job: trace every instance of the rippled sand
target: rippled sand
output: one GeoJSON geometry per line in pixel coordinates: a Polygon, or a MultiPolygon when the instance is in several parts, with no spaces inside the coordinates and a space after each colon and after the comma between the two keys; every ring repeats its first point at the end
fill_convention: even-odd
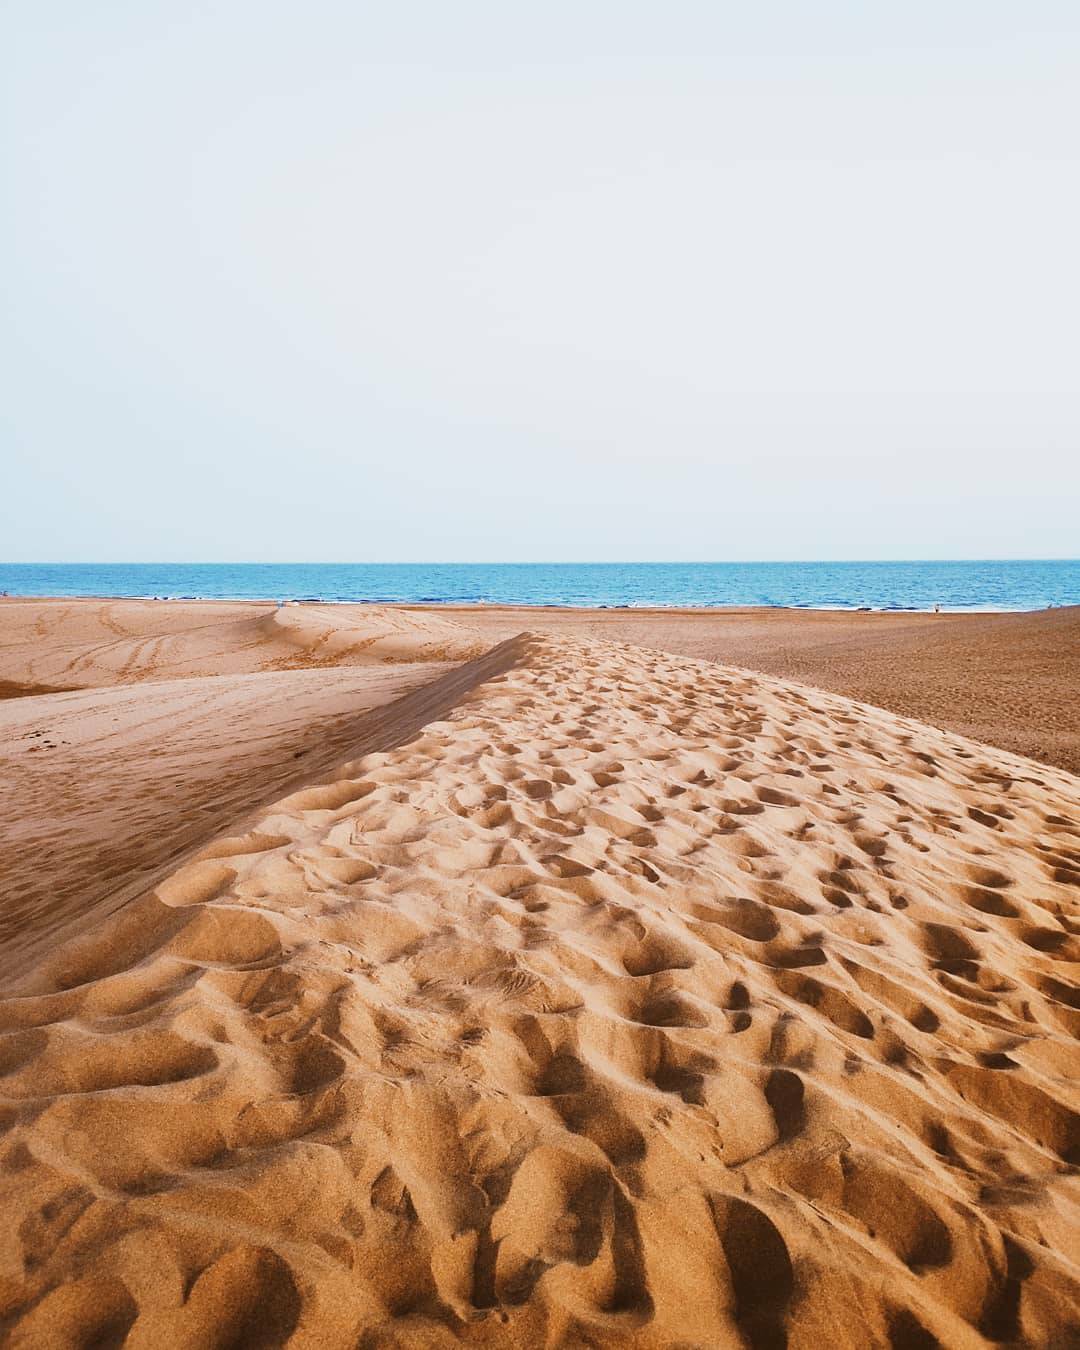
{"type": "Polygon", "coordinates": [[[1065,1345],[1080,1332],[1077,1001],[1080,781],[1066,773],[807,687],[671,654],[602,642],[524,635],[380,711],[384,746],[258,813],[123,909],[25,973],[0,1008],[2,1088],[0,1316],[13,1345],[235,1346],[906,1346],[1065,1345]]]}

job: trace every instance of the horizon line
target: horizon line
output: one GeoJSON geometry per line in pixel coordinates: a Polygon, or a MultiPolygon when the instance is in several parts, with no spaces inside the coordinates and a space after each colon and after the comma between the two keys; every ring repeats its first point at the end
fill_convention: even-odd
{"type": "Polygon", "coordinates": [[[511,567],[546,566],[565,567],[646,566],[688,567],[703,566],[879,565],[928,563],[937,564],[972,563],[1080,563],[1080,556],[1036,556],[956,557],[822,558],[687,559],[527,559],[450,560],[442,559],[359,560],[328,560],[294,559],[288,560],[154,559],[0,560],[0,567],[160,567],[164,566],[247,567],[401,567],[405,566],[474,567],[498,566],[511,567]]]}

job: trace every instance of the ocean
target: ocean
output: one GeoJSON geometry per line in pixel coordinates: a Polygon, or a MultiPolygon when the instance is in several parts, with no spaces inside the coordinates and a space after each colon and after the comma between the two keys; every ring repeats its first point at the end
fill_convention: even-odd
{"type": "Polygon", "coordinates": [[[982,611],[1026,610],[1080,603],[1080,560],[1036,561],[970,561],[842,562],[406,564],[262,564],[252,563],[0,564],[0,590],[12,595],[314,600],[348,602],[474,603],[616,607],[769,606],[838,609],[982,611]]]}

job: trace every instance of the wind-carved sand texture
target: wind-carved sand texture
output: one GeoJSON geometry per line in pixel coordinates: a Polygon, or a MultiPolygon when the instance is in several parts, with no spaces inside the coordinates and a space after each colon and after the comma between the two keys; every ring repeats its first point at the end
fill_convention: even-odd
{"type": "Polygon", "coordinates": [[[440,607],[440,614],[474,625],[491,641],[502,641],[526,628],[562,636],[614,640],[746,668],[819,687],[1080,774],[1080,605],[1038,612],[1014,613],[894,613],[778,609],[538,609],[499,607],[440,607]]]}
{"type": "Polygon", "coordinates": [[[1,1323],[12,1346],[509,1346],[894,1347],[1076,1344],[1078,1299],[1077,885],[1080,880],[1080,779],[836,696],[688,658],[603,643],[523,636],[401,701],[401,740],[288,797],[30,973],[1,1008],[3,1080],[1,1323]],[[417,698],[443,718],[417,729],[417,698]]]}
{"type": "Polygon", "coordinates": [[[61,600],[6,600],[0,603],[0,692],[6,696],[157,680],[344,665],[460,661],[479,656],[490,644],[464,623],[447,620],[436,614],[368,605],[287,605],[280,608],[265,603],[61,600]]]}
{"type": "Polygon", "coordinates": [[[54,945],[70,925],[84,928],[89,918],[119,908],[240,817],[350,756],[380,715],[371,713],[445,671],[443,663],[411,663],[151,681],[0,701],[0,982],[54,945]]]}
{"type": "Polygon", "coordinates": [[[486,649],[488,644],[467,627],[429,613],[414,614],[371,606],[285,606],[198,602],[4,601],[0,605],[0,669],[8,696],[0,700],[0,984],[72,928],[120,907],[233,821],[355,753],[375,724],[367,714],[486,649]]]}

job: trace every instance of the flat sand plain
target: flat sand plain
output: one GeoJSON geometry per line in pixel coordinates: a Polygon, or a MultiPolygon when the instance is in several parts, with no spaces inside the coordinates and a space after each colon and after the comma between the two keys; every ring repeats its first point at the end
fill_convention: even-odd
{"type": "MultiPolygon", "coordinates": [[[[164,604],[143,618],[111,608],[108,621],[137,629],[57,658],[23,615],[0,665],[9,682],[99,685],[8,701],[30,741],[4,813],[3,899],[17,953],[0,1007],[0,1336],[14,1346],[557,1346],[736,1347],[1072,1345],[1080,1334],[1080,1055],[1080,779],[1069,772],[828,691],[744,669],[755,633],[734,665],[658,648],[662,621],[633,613],[635,646],[603,636],[518,632],[485,651],[506,614],[382,612],[203,616],[201,626],[261,624],[241,658],[223,633],[200,635],[219,674],[192,673],[194,635],[177,640],[164,604]],[[152,833],[220,773],[224,797],[137,874],[99,878],[100,861],[33,834],[96,815],[103,835],[152,833]],[[51,929],[47,887],[19,911],[20,888],[55,865],[69,880],[51,929]],[[90,775],[63,805],[64,762],[90,775]]],[[[904,632],[842,616],[911,646],[897,670],[959,625],[927,616],[904,632]]],[[[675,616],[666,642],[735,641],[675,616]]],[[[776,631],[806,661],[843,663],[788,631],[776,631]]]]}

